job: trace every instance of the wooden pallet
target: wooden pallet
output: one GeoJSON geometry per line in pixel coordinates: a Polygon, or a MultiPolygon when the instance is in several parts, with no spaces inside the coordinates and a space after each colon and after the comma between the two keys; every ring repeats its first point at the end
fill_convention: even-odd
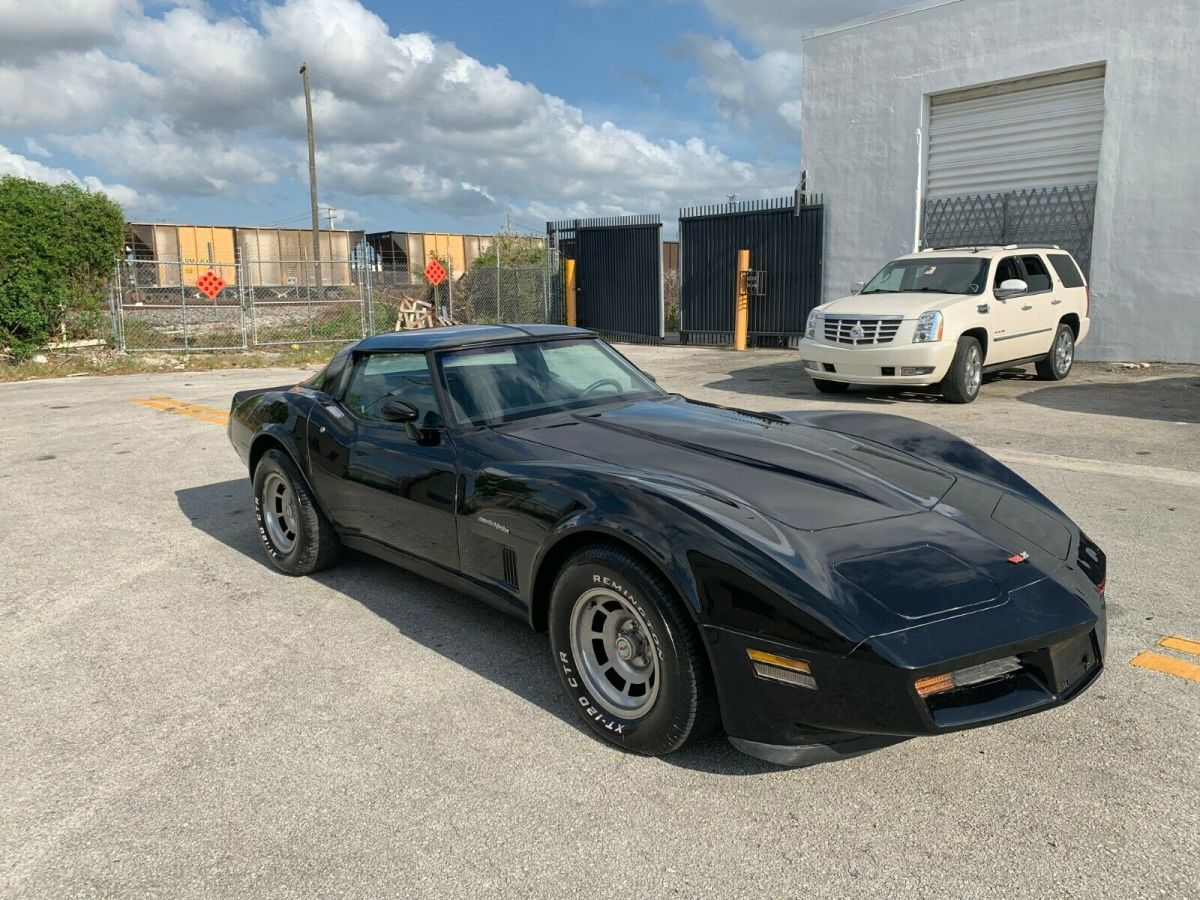
{"type": "Polygon", "coordinates": [[[398,331],[447,326],[456,324],[452,319],[435,313],[432,304],[417,299],[405,298],[400,301],[395,329],[398,331]]]}

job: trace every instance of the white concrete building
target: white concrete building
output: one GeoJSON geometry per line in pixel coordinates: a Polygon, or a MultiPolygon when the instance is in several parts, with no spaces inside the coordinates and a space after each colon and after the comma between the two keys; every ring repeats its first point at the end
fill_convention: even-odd
{"type": "Polygon", "coordinates": [[[927,244],[1050,240],[1073,250],[1089,272],[1094,326],[1079,355],[1084,358],[1200,362],[1200,0],[950,0],[919,4],[812,33],[804,41],[802,158],[810,189],[824,194],[826,214],[824,298],[846,295],[853,281],[868,278],[889,258],[927,244]]]}

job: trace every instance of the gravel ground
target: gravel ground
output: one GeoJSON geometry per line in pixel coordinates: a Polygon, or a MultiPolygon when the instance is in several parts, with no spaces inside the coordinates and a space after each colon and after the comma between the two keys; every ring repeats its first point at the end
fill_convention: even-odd
{"type": "Polygon", "coordinates": [[[933,422],[995,451],[1073,516],[1109,553],[1109,667],[1098,684],[1066,708],[985,729],[909,742],[844,762],[788,771],[739,755],[719,738],[660,761],[621,754],[585,735],[558,688],[545,638],[459,594],[361,555],[311,580],[286,578],[267,566],[256,545],[246,475],[219,426],[134,405],[130,397],[165,396],[224,409],[233,390],[297,379],[297,370],[192,372],[0,384],[0,540],[5,548],[0,594],[0,894],[7,896],[533,896],[1200,897],[1200,684],[1127,664],[1166,633],[1200,639],[1195,530],[1200,517],[1200,371],[1183,366],[1130,371],[1083,364],[1065,383],[1049,385],[1019,377],[994,378],[972,406],[956,407],[912,394],[816,395],[792,352],[626,347],[665,387],[707,400],[764,411],[863,406],[933,422]]]}

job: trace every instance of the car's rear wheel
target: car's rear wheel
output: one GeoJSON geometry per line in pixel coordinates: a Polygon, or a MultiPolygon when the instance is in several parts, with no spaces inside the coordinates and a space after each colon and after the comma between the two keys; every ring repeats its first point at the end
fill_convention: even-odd
{"type": "Polygon", "coordinates": [[[1060,322],[1049,354],[1043,359],[1038,361],[1035,366],[1038,380],[1054,381],[1061,380],[1067,377],[1073,365],[1075,346],[1075,339],[1074,332],[1069,325],[1060,322]]]}
{"type": "Polygon", "coordinates": [[[669,583],[645,561],[619,546],[596,544],[580,550],[569,559],[554,582],[549,613],[549,630],[556,666],[570,703],[593,733],[620,747],[647,755],[662,756],[683,746],[688,740],[712,731],[719,721],[712,681],[700,636],[669,583]]]}
{"type": "Polygon", "coordinates": [[[285,573],[298,576],[310,574],[333,565],[339,554],[339,541],[331,524],[321,511],[292,459],[283,451],[272,449],[265,452],[255,468],[253,480],[256,518],[261,542],[268,557],[275,566],[285,573]]]}
{"type": "Polygon", "coordinates": [[[844,382],[830,381],[831,380],[812,378],[813,382],[818,391],[823,393],[838,394],[846,392],[849,388],[849,384],[844,382]]]}
{"type": "Polygon", "coordinates": [[[982,381],[983,354],[978,340],[970,336],[961,336],[958,341],[956,352],[950,367],[941,384],[941,393],[946,400],[953,403],[969,403],[975,400],[978,395],[982,381]]]}

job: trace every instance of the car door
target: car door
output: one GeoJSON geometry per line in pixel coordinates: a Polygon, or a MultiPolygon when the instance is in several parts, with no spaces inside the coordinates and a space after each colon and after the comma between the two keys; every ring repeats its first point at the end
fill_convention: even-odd
{"type": "Polygon", "coordinates": [[[1022,356],[1021,347],[1022,334],[1027,318],[1022,295],[997,296],[1001,283],[1014,279],[1023,279],[1024,273],[1017,256],[1009,256],[998,259],[992,281],[992,298],[989,304],[990,310],[987,316],[989,322],[990,344],[985,360],[986,365],[1018,359],[1022,356]]]}
{"type": "Polygon", "coordinates": [[[1020,260],[1028,290],[1022,297],[1020,307],[1024,315],[1021,357],[1048,354],[1053,339],[1055,330],[1060,317],[1059,311],[1063,299],[1050,274],[1049,268],[1040,254],[1031,253],[1020,256],[1020,260]]]}
{"type": "Polygon", "coordinates": [[[376,352],[356,358],[341,398],[330,398],[311,412],[309,455],[316,491],[340,529],[456,570],[459,564],[456,523],[457,460],[455,446],[445,429],[426,354],[412,352],[376,352]],[[418,411],[416,440],[406,432],[404,425],[383,419],[380,408],[391,398],[412,404],[418,411]]]}

